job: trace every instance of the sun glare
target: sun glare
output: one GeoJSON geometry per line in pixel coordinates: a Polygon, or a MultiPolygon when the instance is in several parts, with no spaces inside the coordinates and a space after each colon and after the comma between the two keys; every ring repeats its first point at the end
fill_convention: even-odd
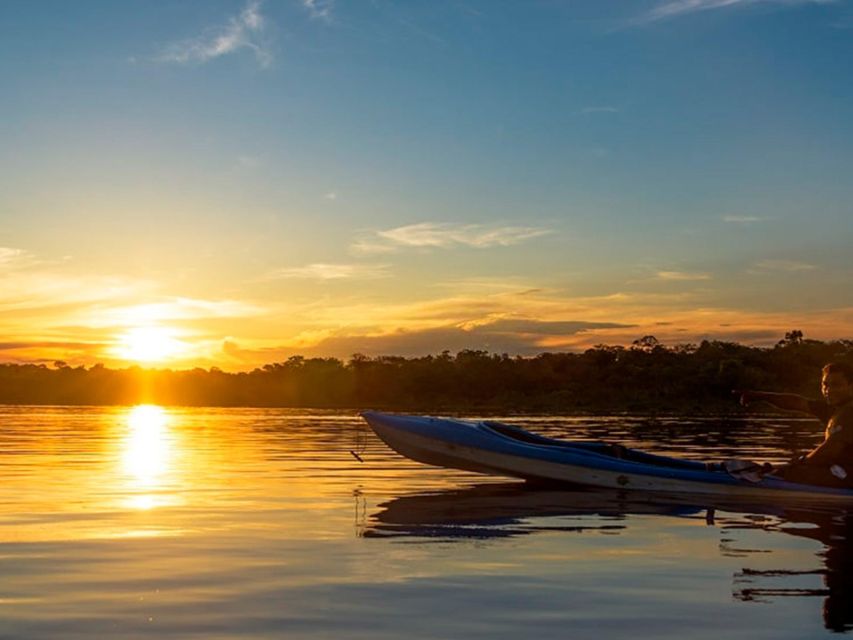
{"type": "Polygon", "coordinates": [[[169,448],[168,415],[163,408],[153,405],[138,405],[131,410],[127,418],[128,432],[124,452],[124,469],[142,486],[150,486],[155,480],[165,469],[168,458],[169,448]]]}
{"type": "Polygon", "coordinates": [[[169,427],[169,415],[162,407],[151,405],[139,405],[131,409],[127,416],[127,431],[123,444],[122,464],[126,479],[126,488],[129,495],[125,504],[133,509],[148,510],[165,503],[165,498],[159,493],[162,489],[162,477],[169,469],[172,452],[173,435],[169,427]]]}
{"type": "Polygon", "coordinates": [[[166,360],[179,354],[185,345],[174,337],[174,331],[166,328],[153,326],[155,327],[139,327],[131,329],[122,336],[120,345],[117,350],[118,355],[124,359],[142,362],[153,362],[166,360]]]}

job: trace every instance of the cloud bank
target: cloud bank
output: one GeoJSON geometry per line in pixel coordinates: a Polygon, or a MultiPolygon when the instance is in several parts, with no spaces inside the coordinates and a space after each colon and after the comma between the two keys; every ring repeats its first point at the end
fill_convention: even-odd
{"type": "Polygon", "coordinates": [[[573,336],[592,330],[611,329],[628,329],[632,325],[615,323],[575,321],[542,321],[521,318],[517,319],[500,319],[470,326],[462,324],[455,324],[419,330],[404,330],[372,335],[359,332],[346,335],[333,335],[321,340],[312,346],[295,349],[265,349],[258,352],[240,349],[233,342],[228,345],[228,352],[231,357],[253,359],[262,356],[269,358],[277,354],[282,359],[286,353],[298,353],[307,357],[347,357],[355,352],[370,356],[389,355],[416,357],[439,353],[445,350],[455,353],[466,349],[483,350],[491,352],[530,356],[551,350],[557,350],[573,336]]]}

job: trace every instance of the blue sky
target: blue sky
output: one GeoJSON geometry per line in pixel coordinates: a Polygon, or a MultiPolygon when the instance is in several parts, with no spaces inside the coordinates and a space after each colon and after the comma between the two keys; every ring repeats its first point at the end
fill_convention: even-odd
{"type": "Polygon", "coordinates": [[[354,352],[416,354],[468,347],[527,354],[629,341],[651,332],[670,343],[714,338],[771,344],[793,327],[821,339],[852,337],[853,305],[850,275],[853,127],[853,4],[844,0],[674,0],[669,2],[268,0],[200,2],[6,2],[0,10],[0,136],[0,298],[5,360],[121,361],[139,329],[171,342],[159,352],[163,362],[245,368],[298,353],[346,356],[354,352]]]}

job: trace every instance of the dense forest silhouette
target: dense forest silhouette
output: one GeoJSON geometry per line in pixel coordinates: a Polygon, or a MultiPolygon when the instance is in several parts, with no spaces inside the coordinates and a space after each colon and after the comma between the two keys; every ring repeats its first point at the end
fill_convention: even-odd
{"type": "Polygon", "coordinates": [[[110,370],[102,365],[71,367],[64,364],[0,364],[0,404],[118,405],[148,402],[164,405],[391,409],[404,410],[465,410],[618,412],[623,411],[656,412],[676,411],[705,412],[735,409],[731,389],[744,388],[794,392],[818,397],[820,368],[829,361],[845,361],[853,365],[853,340],[823,342],[804,338],[801,331],[791,331],[771,349],[718,341],[664,347],[653,335],[638,339],[629,347],[600,345],[581,353],[543,353],[535,357],[515,357],[473,350],[410,358],[391,356],[368,357],[357,353],[348,360],[294,357],[247,372],[228,373],[217,368],[181,370],[131,368],[110,370]]]}

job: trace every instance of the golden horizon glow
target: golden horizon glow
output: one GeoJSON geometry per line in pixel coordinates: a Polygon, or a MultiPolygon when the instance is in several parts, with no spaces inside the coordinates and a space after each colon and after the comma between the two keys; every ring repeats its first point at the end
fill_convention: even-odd
{"type": "Polygon", "coordinates": [[[49,272],[60,280],[44,292],[32,281],[15,279],[6,299],[15,301],[29,291],[28,306],[3,315],[6,346],[0,350],[0,363],[50,363],[58,360],[75,367],[102,364],[113,369],[135,364],[183,369],[217,367],[229,371],[249,370],[294,356],[348,358],[354,353],[413,356],[484,347],[513,354],[530,355],[544,351],[581,351],[599,344],[628,346],[643,335],[653,335],[667,345],[717,339],[770,347],[790,330],[799,329],[810,339],[831,340],[849,336],[853,321],[853,306],[799,310],[745,310],[708,298],[700,291],[632,291],[630,287],[618,293],[575,295],[546,287],[534,277],[493,286],[491,282],[462,282],[423,296],[394,295],[393,300],[373,292],[366,298],[355,295],[306,299],[288,293],[271,302],[258,297],[225,300],[154,295],[155,284],[110,288],[115,297],[109,301],[92,289],[104,283],[84,278],[75,280],[49,272]],[[77,296],[62,300],[65,289],[77,296]],[[565,332],[553,324],[566,323],[565,332]],[[57,311],[58,298],[65,302],[57,311]]]}

